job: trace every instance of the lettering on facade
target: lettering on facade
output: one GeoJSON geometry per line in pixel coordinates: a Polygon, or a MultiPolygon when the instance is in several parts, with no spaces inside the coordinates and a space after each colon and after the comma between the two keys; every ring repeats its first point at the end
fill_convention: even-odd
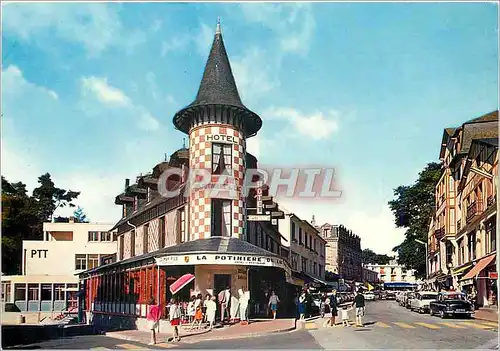
{"type": "Polygon", "coordinates": [[[38,253],[38,258],[42,258],[47,258],[47,255],[48,249],[41,249],[35,250],[37,249],[32,249],[31,252],[31,258],[34,258],[38,253]],[[43,257],[42,257],[42,253],[43,253],[43,257]]]}
{"type": "Polygon", "coordinates": [[[262,188],[263,184],[262,180],[257,182],[256,195],[256,214],[259,215],[263,213],[263,203],[262,198],[263,192],[262,188]]]}
{"type": "Polygon", "coordinates": [[[215,135],[206,135],[205,138],[206,141],[225,142],[225,143],[238,144],[238,141],[236,137],[227,135],[217,134],[213,134],[215,135]]]}
{"type": "Polygon", "coordinates": [[[157,265],[171,265],[194,264],[225,264],[246,265],[269,266],[288,268],[287,262],[277,257],[272,257],[248,255],[220,254],[202,254],[198,255],[194,254],[195,255],[173,256],[168,256],[156,258],[157,265]]]}

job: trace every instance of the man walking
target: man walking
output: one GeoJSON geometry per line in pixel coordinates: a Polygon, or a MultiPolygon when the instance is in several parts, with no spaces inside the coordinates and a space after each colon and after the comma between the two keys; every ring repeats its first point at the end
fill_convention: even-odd
{"type": "Polygon", "coordinates": [[[221,313],[221,324],[224,324],[225,316],[228,309],[228,305],[230,301],[231,296],[229,287],[226,287],[226,289],[219,292],[218,297],[218,302],[220,303],[221,313]]]}
{"type": "Polygon", "coordinates": [[[356,326],[362,327],[363,325],[362,318],[364,315],[365,304],[365,300],[364,295],[360,292],[362,291],[358,290],[353,302],[352,306],[354,307],[355,305],[356,315],[356,326]]]}

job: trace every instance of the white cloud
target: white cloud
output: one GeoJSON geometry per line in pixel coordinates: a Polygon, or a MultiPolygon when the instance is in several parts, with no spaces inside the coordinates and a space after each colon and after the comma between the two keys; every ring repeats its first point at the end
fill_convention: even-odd
{"type": "Polygon", "coordinates": [[[92,77],[83,77],[81,80],[82,86],[84,89],[84,96],[88,92],[93,93],[96,98],[103,103],[109,105],[122,106],[126,106],[130,104],[130,100],[127,96],[123,91],[108,84],[107,78],[103,78],[91,76],[92,77]]]}
{"type": "Polygon", "coordinates": [[[66,41],[80,44],[85,48],[89,55],[94,56],[99,54],[111,46],[122,47],[129,49],[146,39],[141,32],[132,32],[125,29],[120,20],[116,4],[94,3],[80,3],[76,4],[68,3],[16,3],[5,8],[2,15],[3,29],[6,33],[13,35],[24,41],[34,41],[42,47],[46,46],[47,35],[50,38],[54,36],[66,41]]]}
{"type": "Polygon", "coordinates": [[[189,36],[185,35],[178,35],[180,36],[175,36],[170,39],[170,40],[162,42],[161,51],[161,57],[162,57],[166,56],[169,52],[176,51],[180,51],[186,49],[189,44],[191,39],[189,36]]]}
{"type": "Polygon", "coordinates": [[[305,135],[317,140],[319,140],[327,138],[337,131],[339,127],[338,122],[338,113],[332,110],[324,112],[322,111],[317,111],[305,113],[293,108],[282,108],[271,107],[262,114],[266,119],[278,119],[286,121],[292,124],[295,130],[298,134],[305,135]]]}
{"type": "Polygon", "coordinates": [[[304,54],[308,52],[311,39],[314,33],[316,22],[310,4],[304,3],[282,3],[278,4],[270,3],[243,3],[241,6],[244,16],[248,22],[257,22],[273,31],[279,42],[281,50],[285,52],[304,54]]]}
{"type": "Polygon", "coordinates": [[[250,101],[268,93],[275,88],[279,87],[280,83],[277,77],[273,72],[275,72],[272,66],[274,62],[269,59],[262,50],[257,47],[252,47],[242,56],[236,58],[231,62],[231,66],[239,92],[243,101],[250,101]]]}
{"type": "Polygon", "coordinates": [[[2,96],[9,95],[13,95],[18,94],[25,91],[29,89],[34,89],[48,95],[53,99],[58,100],[58,94],[52,90],[45,87],[36,85],[30,82],[25,79],[22,72],[16,65],[11,65],[2,70],[2,96]]]}
{"type": "Polygon", "coordinates": [[[141,116],[140,118],[139,125],[140,128],[147,131],[154,131],[159,129],[160,125],[157,119],[147,112],[144,112],[141,116]]]}

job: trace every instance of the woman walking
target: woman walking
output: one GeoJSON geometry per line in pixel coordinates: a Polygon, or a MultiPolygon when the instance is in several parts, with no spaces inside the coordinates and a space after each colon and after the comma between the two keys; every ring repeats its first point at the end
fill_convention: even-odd
{"type": "Polygon", "coordinates": [[[298,302],[299,318],[300,320],[304,320],[305,318],[305,313],[306,295],[305,290],[304,290],[299,297],[298,302]]]}
{"type": "Polygon", "coordinates": [[[330,326],[334,327],[337,325],[336,324],[335,320],[338,314],[338,302],[336,294],[337,293],[335,289],[332,292],[332,294],[329,299],[330,299],[330,309],[331,315],[330,322],[330,326]]]}
{"type": "Polygon", "coordinates": [[[156,343],[156,331],[159,327],[159,321],[161,313],[160,306],[156,304],[154,298],[151,298],[149,302],[147,318],[149,328],[152,332],[151,337],[151,341],[148,345],[155,345],[156,343]]]}
{"type": "Polygon", "coordinates": [[[170,305],[169,312],[169,318],[171,326],[173,326],[174,331],[173,336],[173,342],[178,341],[180,341],[179,330],[178,328],[180,324],[181,315],[181,311],[176,299],[177,298],[172,298],[170,305]]]}
{"type": "Polygon", "coordinates": [[[269,301],[268,305],[272,311],[273,319],[276,319],[276,315],[278,306],[279,301],[280,302],[279,298],[275,293],[273,290],[272,293],[269,299],[269,301]]]}
{"type": "Polygon", "coordinates": [[[202,294],[198,294],[195,299],[193,307],[194,311],[194,316],[193,321],[191,325],[191,330],[194,329],[195,325],[198,324],[198,329],[201,329],[201,324],[203,319],[202,308],[202,294]]]}

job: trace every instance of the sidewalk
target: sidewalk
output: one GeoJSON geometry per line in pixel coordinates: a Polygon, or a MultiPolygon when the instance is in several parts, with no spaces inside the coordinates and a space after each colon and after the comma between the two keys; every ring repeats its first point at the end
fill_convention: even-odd
{"type": "Polygon", "coordinates": [[[474,318],[480,320],[482,320],[494,322],[498,322],[498,309],[492,308],[481,308],[477,310],[476,310],[474,314],[474,318]]]}
{"type": "MultiPolygon", "coordinates": [[[[266,334],[277,333],[290,331],[295,329],[295,319],[278,319],[276,320],[253,320],[247,325],[236,324],[221,328],[216,328],[211,331],[207,329],[190,331],[184,328],[180,331],[181,343],[186,343],[188,344],[211,340],[230,339],[244,338],[258,336],[266,334]]],[[[152,335],[148,332],[136,330],[127,330],[125,331],[106,332],[106,336],[124,340],[133,341],[145,344],[149,343],[152,335]]],[[[160,344],[166,343],[168,339],[172,337],[172,333],[159,333],[157,336],[157,343],[160,344]]]]}

